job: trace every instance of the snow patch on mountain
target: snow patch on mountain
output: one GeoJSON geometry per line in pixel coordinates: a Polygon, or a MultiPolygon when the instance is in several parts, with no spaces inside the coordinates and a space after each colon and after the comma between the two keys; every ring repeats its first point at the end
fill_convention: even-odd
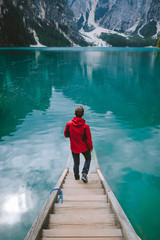
{"type": "Polygon", "coordinates": [[[157,23],[157,33],[160,33],[160,21],[158,22],[157,23]]]}
{"type": "Polygon", "coordinates": [[[35,45],[30,45],[30,47],[47,47],[43,45],[39,42],[39,39],[35,31],[36,30],[30,29],[29,28],[30,32],[32,32],[34,36],[34,38],[37,44],[35,45]]]}
{"type": "Polygon", "coordinates": [[[80,31],[81,34],[85,40],[86,41],[90,44],[93,44],[93,46],[105,47],[109,46],[108,47],[110,46],[106,44],[106,42],[99,38],[99,37],[101,33],[100,29],[97,29],[100,27],[97,27],[97,28],[90,32],[85,32],[82,28],[80,31]]]}
{"type": "Polygon", "coordinates": [[[96,26],[95,29],[89,32],[85,32],[82,27],[80,31],[80,32],[83,37],[88,43],[94,45],[92,46],[105,47],[111,47],[111,45],[106,43],[106,42],[101,39],[100,36],[103,33],[110,34],[114,34],[122,36],[126,38],[127,39],[128,39],[128,35],[123,33],[119,33],[113,30],[106,29],[102,27],[96,26]]]}
{"type": "Polygon", "coordinates": [[[156,23],[158,24],[156,25],[157,29],[157,33],[153,36],[151,37],[154,39],[158,38],[158,37],[160,34],[160,21],[156,23]]]}
{"type": "Polygon", "coordinates": [[[141,28],[138,29],[138,35],[142,38],[143,38],[145,37],[140,34],[141,29],[146,25],[144,23],[141,27],[141,28]]]}
{"type": "Polygon", "coordinates": [[[89,32],[85,32],[82,28],[80,31],[80,33],[81,33],[83,37],[88,43],[93,44],[93,46],[105,47],[109,47],[111,45],[107,44],[106,43],[106,42],[99,38],[102,32],[107,32],[108,34],[109,30],[103,29],[105,28],[97,27],[95,29],[89,32]]]}

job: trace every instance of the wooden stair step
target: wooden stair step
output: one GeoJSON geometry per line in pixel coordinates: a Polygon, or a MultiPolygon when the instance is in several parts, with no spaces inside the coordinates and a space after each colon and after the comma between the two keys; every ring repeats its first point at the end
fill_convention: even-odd
{"type": "Polygon", "coordinates": [[[63,209],[67,208],[78,209],[86,209],[84,208],[90,209],[99,208],[97,209],[106,208],[111,208],[111,207],[110,203],[108,203],[104,201],[105,202],[99,202],[101,203],[97,202],[63,202],[63,204],[59,203],[55,203],[55,206],[53,207],[63,209]]]}
{"type": "Polygon", "coordinates": [[[75,237],[69,238],[71,237],[67,238],[69,237],[57,237],[59,238],[55,237],[50,237],[50,236],[48,237],[42,237],[41,240],[89,240],[87,239],[93,240],[91,239],[96,240],[124,240],[124,238],[122,237],[94,237],[90,238],[86,237],[79,237],[73,238],[75,237]]]}
{"type": "MultiPolygon", "coordinates": [[[[100,181],[99,177],[96,175],[90,176],[92,175],[88,175],[88,180],[99,180],[100,181]]],[[[73,176],[66,176],[66,179],[70,179],[73,180],[71,179],[75,180],[75,177],[73,176]]],[[[81,175],[80,178],[81,180],[81,175]]]]}
{"type": "MultiPolygon", "coordinates": [[[[73,171],[69,171],[67,174],[67,176],[73,175],[74,177],[74,175],[73,171]]],[[[97,175],[97,174],[96,170],[95,172],[89,172],[90,175],[97,175]]]]}
{"type": "Polygon", "coordinates": [[[73,195],[67,196],[69,195],[63,195],[63,198],[64,202],[67,201],[73,202],[75,201],[80,202],[84,201],[88,202],[87,201],[91,202],[100,201],[98,202],[104,201],[102,202],[107,201],[107,196],[105,195],[73,195]]]}
{"type": "Polygon", "coordinates": [[[87,184],[85,185],[90,184],[100,184],[101,183],[100,180],[94,179],[89,179],[87,183],[85,183],[81,180],[75,180],[74,178],[72,179],[71,177],[70,179],[66,179],[65,178],[64,183],[71,184],[80,184],[78,183],[83,184],[87,184]]]}
{"type": "Polygon", "coordinates": [[[57,208],[59,209],[55,208],[54,207],[53,213],[56,214],[76,214],[74,215],[79,214],[77,215],[81,214],[85,214],[84,215],[89,213],[96,214],[101,214],[105,213],[108,214],[110,213],[111,215],[112,211],[110,208],[99,208],[101,209],[97,208],[93,209],[92,207],[92,209],[88,208],[90,209],[84,208],[85,209],[81,208],[83,209],[78,208],[80,209],[70,208],[62,208],[64,209],[57,208]]]}
{"type": "Polygon", "coordinates": [[[93,189],[91,188],[96,189],[104,189],[101,183],[98,183],[94,184],[89,182],[86,184],[85,184],[81,181],[76,182],[76,181],[73,183],[64,183],[62,187],[67,189],[71,188],[75,188],[88,189],[93,189]]]}
{"type": "MultiPolygon", "coordinates": [[[[89,179],[99,179],[98,175],[96,174],[89,174],[87,175],[89,179]]],[[[67,174],[66,178],[74,178],[74,174],[67,174]]],[[[82,177],[82,174],[80,174],[80,177],[82,177]]]]}
{"type": "MultiPolygon", "coordinates": [[[[94,178],[99,179],[98,175],[96,174],[98,173],[89,173],[88,176],[88,178],[94,178]]],[[[73,173],[68,173],[66,177],[67,178],[74,178],[74,173],[72,172],[73,173]]],[[[80,178],[82,176],[81,172],[80,174],[80,178]]]]}
{"type": "Polygon", "coordinates": [[[90,195],[94,194],[92,195],[102,195],[104,194],[104,190],[102,189],[81,189],[73,188],[67,189],[63,188],[61,189],[63,193],[63,194],[70,195],[86,195],[86,194],[90,195]]]}
{"type": "Polygon", "coordinates": [[[42,237],[64,237],[62,238],[69,237],[71,238],[76,237],[87,237],[91,238],[100,237],[122,237],[122,231],[119,229],[84,229],[83,228],[79,229],[74,229],[72,225],[70,229],[62,229],[60,232],[59,229],[43,229],[42,232],[42,237]]]}
{"type": "Polygon", "coordinates": [[[74,224],[74,226],[71,224],[48,224],[47,229],[53,229],[53,228],[61,230],[62,229],[72,229],[70,228],[78,229],[82,229],[80,228],[87,229],[117,229],[117,228],[116,224],[112,223],[104,223],[98,224],[100,223],[96,223],[94,224],[74,224]]]}
{"type": "Polygon", "coordinates": [[[79,215],[71,214],[66,214],[62,213],[64,214],[50,214],[49,220],[49,224],[83,224],[101,223],[115,223],[115,215],[113,214],[105,214],[105,213],[98,215],[100,214],[91,214],[89,213],[85,215],[83,214],[77,214],[79,215]]]}

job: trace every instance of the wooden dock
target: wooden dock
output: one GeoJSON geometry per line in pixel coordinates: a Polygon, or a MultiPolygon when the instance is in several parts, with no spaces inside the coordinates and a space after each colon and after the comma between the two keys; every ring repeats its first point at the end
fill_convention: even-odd
{"type": "Polygon", "coordinates": [[[75,180],[72,170],[72,167],[68,165],[65,169],[55,188],[60,188],[63,193],[63,203],[57,203],[57,191],[52,192],[51,194],[25,239],[26,240],[63,240],[61,239],[70,240],[85,240],[89,239],[100,240],[138,240],[140,239],[134,230],[125,214],[114,195],[103,176],[99,168],[96,157],[95,152],[92,153],[92,170],[88,177],[89,178],[88,183],[85,183],[81,180],[75,180]],[[94,158],[94,165],[93,163],[94,158]]]}

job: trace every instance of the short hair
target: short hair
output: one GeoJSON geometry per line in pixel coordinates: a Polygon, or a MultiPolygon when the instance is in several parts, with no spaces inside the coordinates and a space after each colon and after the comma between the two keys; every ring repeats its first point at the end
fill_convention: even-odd
{"type": "Polygon", "coordinates": [[[75,113],[76,117],[82,117],[84,114],[84,108],[82,106],[78,106],[75,110],[75,113]]]}

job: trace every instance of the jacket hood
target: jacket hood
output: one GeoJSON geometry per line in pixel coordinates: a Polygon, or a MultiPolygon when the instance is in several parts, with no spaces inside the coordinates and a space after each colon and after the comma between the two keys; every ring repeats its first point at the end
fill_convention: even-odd
{"type": "Polygon", "coordinates": [[[85,120],[82,118],[78,117],[74,117],[72,120],[74,126],[76,127],[80,127],[84,125],[85,124],[85,120]]]}

